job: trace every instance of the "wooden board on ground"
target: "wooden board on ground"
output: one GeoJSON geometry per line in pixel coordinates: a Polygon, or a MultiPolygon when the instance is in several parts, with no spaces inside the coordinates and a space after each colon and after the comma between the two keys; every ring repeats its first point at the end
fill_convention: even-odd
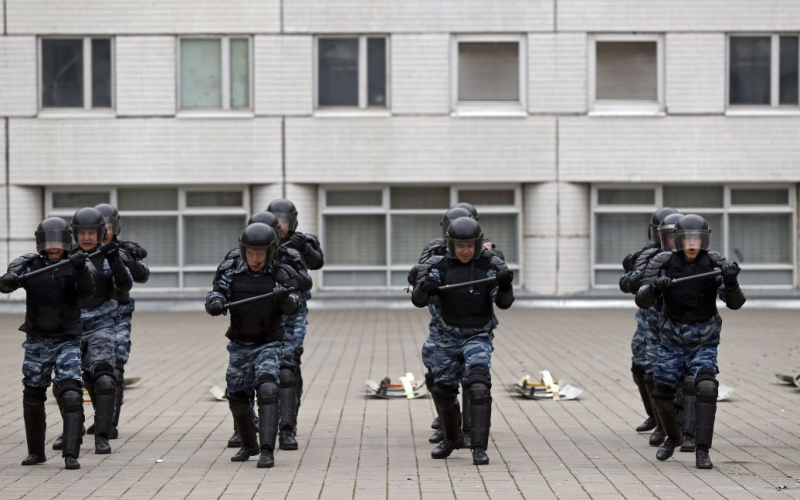
{"type": "Polygon", "coordinates": [[[400,378],[401,383],[393,384],[388,376],[379,382],[374,380],[367,380],[366,383],[367,394],[385,399],[394,399],[398,398],[409,399],[416,399],[424,396],[427,392],[427,388],[424,383],[417,382],[411,373],[407,373],[406,376],[400,378]]]}
{"type": "Polygon", "coordinates": [[[732,393],[733,393],[735,389],[733,387],[720,383],[718,387],[718,394],[717,401],[724,401],[729,398],[732,393]]]}
{"type": "Polygon", "coordinates": [[[577,399],[582,393],[583,389],[577,387],[566,383],[566,377],[558,380],[553,378],[549,371],[545,370],[540,373],[541,377],[538,381],[530,375],[526,375],[519,381],[508,386],[510,392],[520,395],[529,399],[544,400],[568,401],[577,399]]]}
{"type": "Polygon", "coordinates": [[[125,386],[126,388],[137,385],[141,380],[141,377],[125,377],[124,380],[125,386]]]}
{"type": "Polygon", "coordinates": [[[795,375],[785,374],[776,374],[778,381],[784,383],[793,385],[796,387],[800,387],[800,374],[795,375]]]}
{"type": "Polygon", "coordinates": [[[217,378],[209,380],[210,387],[209,391],[214,398],[218,401],[227,401],[226,392],[226,381],[224,377],[222,378],[217,378]]]}

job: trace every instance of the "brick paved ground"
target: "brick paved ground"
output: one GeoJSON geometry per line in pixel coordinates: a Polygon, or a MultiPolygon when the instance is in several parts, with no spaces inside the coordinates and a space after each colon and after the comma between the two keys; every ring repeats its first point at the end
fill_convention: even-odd
{"type": "Polygon", "coordinates": [[[800,372],[800,340],[796,332],[800,311],[746,311],[725,314],[721,360],[722,381],[737,388],[731,399],[719,405],[714,471],[696,471],[690,453],[661,464],[654,459],[655,449],[632,430],[644,417],[629,374],[629,341],[634,324],[632,310],[513,310],[502,313],[493,361],[494,407],[489,466],[473,467],[468,451],[459,451],[446,461],[431,461],[428,439],[433,411],[430,399],[385,401],[365,398],[364,380],[389,375],[396,378],[408,370],[422,376],[419,351],[426,328],[425,310],[312,311],[304,368],[307,389],[299,419],[300,451],[278,453],[274,470],[258,470],[254,461],[236,465],[228,460],[233,451],[224,448],[232,427],[227,405],[209,396],[207,380],[222,375],[226,361],[223,318],[212,319],[201,313],[138,313],[134,321],[134,349],[128,372],[144,379],[127,393],[119,440],[112,441],[113,455],[94,455],[88,441],[84,446],[80,471],[64,471],[61,456],[49,449],[61,426],[54,400],[49,399],[48,462],[35,468],[18,465],[26,454],[21,407],[21,334],[15,331],[21,316],[0,316],[0,381],[4,387],[0,404],[0,498],[185,498],[392,499],[637,498],[756,498],[800,496],[800,390],[774,383],[775,371],[800,372]],[[501,387],[506,383],[546,368],[587,390],[579,402],[537,402],[513,397],[501,387]]]}

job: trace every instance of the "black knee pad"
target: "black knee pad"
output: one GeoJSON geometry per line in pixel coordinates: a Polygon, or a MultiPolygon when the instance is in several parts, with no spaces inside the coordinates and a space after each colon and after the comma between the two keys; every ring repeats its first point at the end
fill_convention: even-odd
{"type": "Polygon", "coordinates": [[[434,383],[430,391],[434,396],[439,397],[443,399],[450,399],[455,400],[458,394],[458,390],[439,383],[434,383]]]}
{"type": "Polygon", "coordinates": [[[74,390],[73,388],[69,388],[61,393],[60,398],[64,411],[70,413],[82,410],[83,400],[82,391],[74,390]]]}
{"type": "Polygon", "coordinates": [[[682,384],[682,388],[684,395],[692,396],[696,394],[696,386],[695,377],[691,376],[686,376],[683,380],[682,384]]]}
{"type": "Polygon", "coordinates": [[[114,395],[115,391],[115,380],[111,374],[104,374],[96,378],[94,382],[95,390],[98,395],[114,395]]]}
{"type": "Polygon", "coordinates": [[[111,364],[106,362],[99,362],[92,368],[91,373],[91,378],[95,380],[103,376],[107,376],[114,377],[114,370],[111,364]]]}
{"type": "Polygon", "coordinates": [[[425,382],[426,386],[429,391],[432,391],[434,386],[434,377],[432,373],[431,372],[427,372],[426,374],[425,372],[425,382]]]}
{"type": "Polygon", "coordinates": [[[674,387],[657,384],[653,386],[651,393],[652,398],[656,400],[674,400],[675,396],[675,389],[674,387]]]}
{"type": "Polygon", "coordinates": [[[475,382],[468,387],[468,395],[470,403],[475,406],[480,406],[491,402],[491,392],[490,387],[483,383],[479,382],[475,382]]]}
{"type": "Polygon", "coordinates": [[[280,387],[284,388],[288,388],[294,386],[294,371],[290,368],[281,368],[279,372],[279,377],[280,387]]]}
{"type": "Polygon", "coordinates": [[[59,399],[66,391],[76,391],[82,394],[83,388],[81,383],[75,380],[66,380],[62,382],[54,385],[54,394],[59,399]]]}
{"type": "Polygon", "coordinates": [[[631,371],[634,376],[644,378],[646,374],[646,370],[640,365],[638,365],[634,363],[632,363],[631,371]]]}
{"type": "Polygon", "coordinates": [[[490,373],[486,370],[482,368],[473,368],[469,370],[467,375],[466,380],[462,382],[463,386],[468,389],[474,384],[479,383],[491,388],[492,387],[490,373]]]}
{"type": "Polygon", "coordinates": [[[228,395],[229,407],[231,403],[245,405],[249,409],[250,406],[251,394],[245,391],[239,391],[237,392],[229,392],[228,395]]]}
{"type": "Polygon", "coordinates": [[[718,382],[713,371],[705,369],[701,369],[698,373],[695,379],[696,392],[697,396],[697,401],[711,404],[715,404],[717,400],[718,390],[718,382]]]}
{"type": "Polygon", "coordinates": [[[258,405],[260,406],[272,404],[277,401],[278,393],[278,388],[277,384],[270,382],[264,382],[257,387],[256,392],[258,400],[258,405]]]}
{"type": "Polygon", "coordinates": [[[23,389],[23,399],[30,402],[43,403],[46,401],[46,395],[47,387],[37,387],[25,385],[23,389]]]}

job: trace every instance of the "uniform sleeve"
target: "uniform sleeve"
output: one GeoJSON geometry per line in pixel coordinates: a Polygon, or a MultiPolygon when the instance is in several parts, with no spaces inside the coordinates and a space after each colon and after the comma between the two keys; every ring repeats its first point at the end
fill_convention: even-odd
{"type": "Polygon", "coordinates": [[[424,284],[429,281],[441,285],[441,275],[439,269],[430,264],[421,266],[412,295],[412,302],[417,308],[422,308],[427,306],[429,298],[428,294],[421,289],[424,284]]]}
{"type": "MultiPolygon", "coordinates": [[[[513,285],[506,290],[501,290],[499,286],[495,286],[490,293],[491,296],[498,308],[503,309],[509,309],[514,302],[513,285]]],[[[510,272],[507,267],[504,261],[497,256],[493,256],[491,259],[489,268],[487,272],[487,277],[495,277],[499,271],[503,271],[510,272]]]]}
{"type": "Polygon", "coordinates": [[[82,298],[91,298],[95,293],[97,277],[98,273],[96,268],[91,260],[87,258],[86,265],[82,271],[75,271],[76,283],[79,294],[82,298]]]}
{"type": "Polygon", "coordinates": [[[718,290],[718,296],[725,303],[727,308],[734,310],[740,309],[746,301],[746,298],[743,293],[738,282],[737,282],[730,286],[726,286],[722,277],[718,275],[717,280],[718,290]]]}
{"type": "MultiPolygon", "coordinates": [[[[297,292],[291,292],[285,301],[277,304],[278,307],[283,315],[290,316],[296,314],[300,307],[301,300],[297,292]]],[[[296,287],[295,278],[291,276],[287,270],[283,268],[278,268],[275,277],[276,282],[280,285],[287,288],[296,287]]]]}
{"type": "Polygon", "coordinates": [[[114,281],[114,286],[118,291],[127,292],[131,290],[133,285],[133,278],[131,272],[125,264],[122,256],[113,262],[109,262],[110,267],[114,281]]]}
{"type": "MultiPolygon", "coordinates": [[[[126,266],[129,270],[132,276],[133,281],[137,283],[144,283],[148,281],[149,277],[149,269],[143,259],[139,257],[140,253],[136,247],[132,245],[127,245],[121,249],[120,253],[126,266]]],[[[145,255],[147,253],[142,249],[141,249],[145,255]]]]}
{"type": "MultiPolygon", "coordinates": [[[[214,280],[212,291],[207,294],[206,299],[206,303],[208,304],[214,301],[219,301],[226,303],[230,300],[231,288],[231,284],[235,268],[232,264],[231,266],[223,270],[219,270],[214,280]]],[[[229,263],[230,261],[225,262],[229,263]]]]}
{"type": "MultiPolygon", "coordinates": [[[[20,257],[11,262],[7,270],[7,274],[13,273],[20,277],[30,271],[30,261],[33,260],[29,257],[30,253],[20,257]]],[[[0,281],[0,293],[11,293],[17,290],[20,287],[10,287],[4,286],[0,281]]],[[[24,289],[24,282],[22,286],[24,289]]]]}
{"type": "Polygon", "coordinates": [[[317,239],[317,238],[312,235],[305,235],[307,242],[306,248],[303,257],[309,269],[314,270],[321,269],[324,265],[324,255],[317,239]]]}
{"type": "Polygon", "coordinates": [[[651,289],[652,284],[661,273],[662,268],[665,263],[662,259],[655,258],[651,260],[647,265],[642,275],[642,283],[637,292],[635,301],[637,306],[641,308],[649,308],[657,301],[658,297],[651,289]]]}

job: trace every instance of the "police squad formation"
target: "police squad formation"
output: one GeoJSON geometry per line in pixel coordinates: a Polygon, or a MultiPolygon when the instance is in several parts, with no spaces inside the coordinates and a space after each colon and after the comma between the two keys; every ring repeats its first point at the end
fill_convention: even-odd
{"type": "MultiPolygon", "coordinates": [[[[0,291],[7,294],[24,287],[27,295],[24,325],[23,412],[28,454],[21,465],[45,463],[45,403],[50,383],[64,426],[52,448],[62,451],[66,469],[77,469],[84,435],[94,435],[94,453],[112,453],[111,441],[118,437],[135,304],[130,292],[134,284],[148,281],[147,251],[136,243],[122,240],[123,223],[115,207],[106,204],[79,209],[69,222],[55,216],[44,220],[35,228],[36,251],[14,259],[0,282],[0,291]],[[87,391],[94,409],[94,423],[84,427],[83,390],[87,391]]],[[[636,327],[631,344],[632,372],[647,418],[635,431],[652,433],[649,440],[658,460],[668,460],[676,451],[694,452],[697,469],[709,469],[718,391],[717,349],[723,324],[716,307],[717,298],[736,311],[746,302],[738,283],[739,266],[709,248],[712,232],[704,218],[665,207],[653,213],[647,232],[650,244],[624,258],[620,289],[636,296],[636,327]]],[[[258,455],[258,468],[274,467],[276,450],[298,450],[297,417],[303,392],[302,359],[312,281],[309,271],[323,268],[324,255],[317,237],[297,231],[299,214],[292,202],[281,198],[250,218],[235,247],[222,259],[205,300],[205,311],[212,316],[228,315],[226,393],[234,427],[228,446],[239,449],[230,459],[240,463],[258,455]]],[[[514,303],[513,278],[501,252],[483,232],[476,208],[461,202],[446,212],[441,221],[442,236],[427,244],[408,276],[412,305],[430,312],[428,335],[421,349],[426,383],[435,407],[432,459],[445,459],[458,449],[470,449],[474,465],[487,465],[492,407],[491,353],[498,321],[493,308],[508,309],[514,303]]]]}

